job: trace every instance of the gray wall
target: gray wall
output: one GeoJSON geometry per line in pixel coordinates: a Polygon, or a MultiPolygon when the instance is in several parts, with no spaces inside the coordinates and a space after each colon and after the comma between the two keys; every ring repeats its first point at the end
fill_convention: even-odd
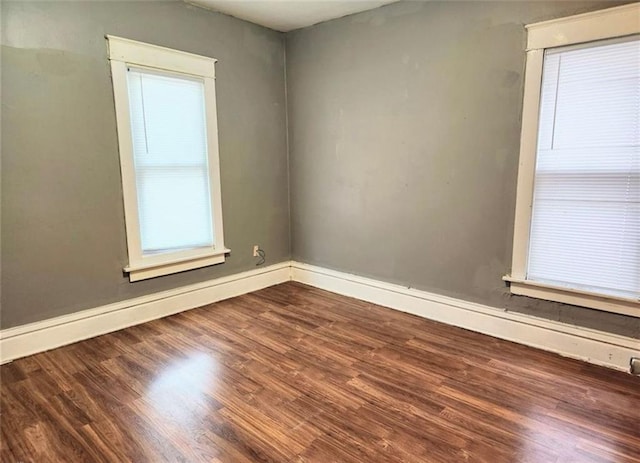
{"type": "Polygon", "coordinates": [[[255,268],[250,246],[258,243],[267,251],[267,265],[290,259],[284,76],[284,38],[280,33],[179,2],[2,2],[2,291],[1,328],[5,328],[255,268]],[[224,264],[131,284],[122,272],[127,256],[113,97],[104,34],[111,34],[217,58],[217,85],[223,205],[226,244],[233,252],[224,264]]]}
{"type": "Polygon", "coordinates": [[[556,2],[403,2],[287,34],[286,49],[291,182],[292,254],[296,260],[366,276],[476,302],[640,338],[640,319],[510,295],[501,277],[510,270],[523,87],[525,33],[523,24],[616,5],[612,3],[556,2]]]}
{"type": "Polygon", "coordinates": [[[510,267],[524,62],[524,23],[601,8],[613,3],[404,2],[287,34],[287,57],[292,217],[289,221],[286,133],[284,42],[283,34],[178,2],[2,2],[2,203],[1,328],[5,328],[255,268],[250,246],[258,242],[267,252],[267,264],[294,259],[447,295],[640,338],[640,320],[510,295],[500,278],[510,267]],[[122,272],[127,257],[113,98],[103,35],[108,33],[218,58],[217,81],[222,183],[226,243],[233,251],[225,264],[131,284],[122,272]]]}

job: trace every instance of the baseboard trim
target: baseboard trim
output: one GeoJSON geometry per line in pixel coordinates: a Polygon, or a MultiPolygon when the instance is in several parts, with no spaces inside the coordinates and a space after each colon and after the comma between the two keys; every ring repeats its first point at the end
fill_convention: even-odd
{"type": "Polygon", "coordinates": [[[212,280],[107,305],[0,331],[0,364],[23,357],[153,320],[285,282],[291,280],[290,261],[281,263],[212,280]]]}
{"type": "Polygon", "coordinates": [[[629,371],[631,357],[640,355],[640,340],[615,335],[507,311],[479,304],[388,283],[355,275],[292,261],[292,280],[340,294],[356,298],[440,322],[552,352],[568,357],[623,371],[629,371]]]}
{"type": "Polygon", "coordinates": [[[564,356],[623,371],[629,371],[631,357],[640,357],[640,340],[620,336],[507,311],[501,309],[405,287],[368,278],[293,261],[288,261],[266,267],[104,306],[0,331],[0,363],[2,363],[188,310],[292,280],[340,294],[484,334],[557,353],[564,356]]]}

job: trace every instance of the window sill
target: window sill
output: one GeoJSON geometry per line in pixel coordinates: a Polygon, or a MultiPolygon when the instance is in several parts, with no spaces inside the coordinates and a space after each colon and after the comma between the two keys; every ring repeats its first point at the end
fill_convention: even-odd
{"type": "Polygon", "coordinates": [[[157,260],[151,262],[128,266],[124,268],[125,272],[129,273],[129,278],[131,282],[142,280],[189,270],[222,263],[225,261],[225,255],[231,251],[226,248],[222,250],[199,255],[161,261],[157,260]]]}
{"type": "Polygon", "coordinates": [[[526,280],[518,279],[507,275],[503,277],[504,281],[510,282],[510,292],[514,294],[590,308],[614,313],[627,315],[636,317],[640,317],[640,301],[636,300],[613,296],[607,296],[574,289],[555,286],[526,280]]]}

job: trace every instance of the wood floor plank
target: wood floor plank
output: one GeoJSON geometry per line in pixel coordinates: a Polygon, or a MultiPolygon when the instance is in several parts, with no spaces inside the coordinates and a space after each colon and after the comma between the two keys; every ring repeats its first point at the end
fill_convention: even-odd
{"type": "Polygon", "coordinates": [[[168,461],[236,463],[401,463],[435,462],[538,463],[596,462],[640,463],[640,378],[620,373],[406,314],[296,283],[287,283],[25,358],[0,367],[0,461],[5,462],[147,462],[168,461]]]}

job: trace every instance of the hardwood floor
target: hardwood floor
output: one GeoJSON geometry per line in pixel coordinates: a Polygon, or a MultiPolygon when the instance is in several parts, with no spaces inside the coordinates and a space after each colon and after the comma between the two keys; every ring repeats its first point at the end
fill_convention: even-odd
{"type": "Polygon", "coordinates": [[[640,378],[635,377],[423,319],[294,283],[288,283],[16,361],[1,367],[1,456],[3,462],[198,461],[227,462],[544,462],[640,462],[640,378]]]}

